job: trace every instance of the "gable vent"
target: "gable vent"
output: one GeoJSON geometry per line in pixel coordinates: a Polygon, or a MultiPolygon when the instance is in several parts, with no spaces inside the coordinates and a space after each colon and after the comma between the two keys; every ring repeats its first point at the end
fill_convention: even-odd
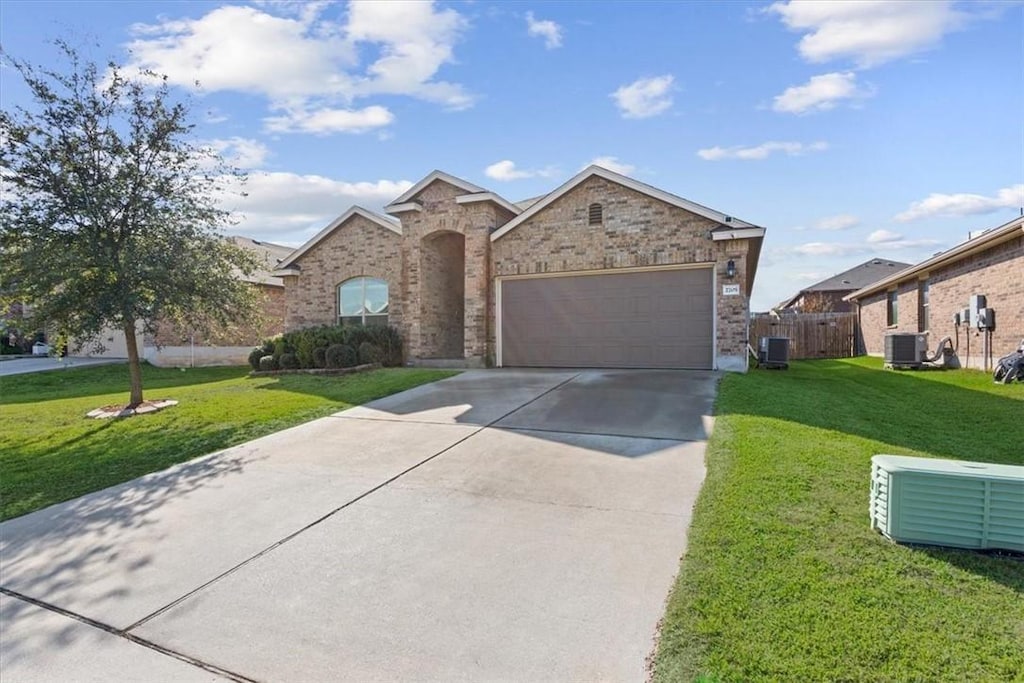
{"type": "Polygon", "coordinates": [[[593,203],[589,205],[588,216],[589,216],[588,221],[589,225],[599,225],[603,223],[603,206],[599,203],[593,203]]]}

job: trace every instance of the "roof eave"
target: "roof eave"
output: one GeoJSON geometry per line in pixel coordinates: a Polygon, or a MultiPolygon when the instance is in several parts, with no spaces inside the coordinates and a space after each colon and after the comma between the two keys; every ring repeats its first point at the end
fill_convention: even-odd
{"type": "Polygon", "coordinates": [[[851,293],[842,299],[846,301],[856,301],[867,296],[877,293],[916,275],[947,264],[958,259],[980,252],[1024,234],[1024,217],[1019,217],[1002,226],[993,229],[981,236],[963,243],[928,259],[851,293]]]}

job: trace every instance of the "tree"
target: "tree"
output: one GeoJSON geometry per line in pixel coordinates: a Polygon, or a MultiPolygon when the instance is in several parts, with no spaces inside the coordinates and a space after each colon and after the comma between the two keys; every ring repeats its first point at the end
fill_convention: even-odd
{"type": "Polygon", "coordinates": [[[808,313],[821,313],[832,312],[834,307],[834,299],[822,292],[816,291],[806,292],[803,296],[803,300],[800,306],[801,312],[808,313]]]}
{"type": "Polygon", "coordinates": [[[122,330],[126,334],[132,408],[143,401],[142,375],[136,336],[137,325],[150,333],[161,319],[200,330],[249,318],[257,310],[253,289],[237,277],[255,269],[253,258],[221,235],[231,216],[217,206],[216,197],[241,177],[210,149],[192,140],[187,103],[173,101],[167,79],[146,71],[130,77],[114,62],[103,69],[81,57],[76,49],[62,41],[55,42],[67,63],[66,72],[39,68],[5,54],[4,61],[21,75],[31,96],[32,106],[0,111],[0,244],[4,290],[32,304],[33,321],[79,339],[94,340],[105,327],[122,330]]]}

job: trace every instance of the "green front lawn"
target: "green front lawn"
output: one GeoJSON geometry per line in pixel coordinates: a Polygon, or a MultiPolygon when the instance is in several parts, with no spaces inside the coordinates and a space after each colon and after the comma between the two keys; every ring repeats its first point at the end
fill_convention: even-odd
{"type": "Polygon", "coordinates": [[[181,401],[179,405],[154,414],[111,420],[85,419],[84,414],[94,408],[127,401],[127,366],[114,365],[5,377],[0,388],[0,519],[7,519],[156,471],[177,463],[356,405],[455,374],[449,371],[394,368],[343,376],[290,375],[273,378],[249,378],[246,367],[195,368],[186,370],[143,367],[146,399],[170,398],[181,401]]]}
{"type": "Polygon", "coordinates": [[[708,475],[694,515],[687,552],[665,618],[654,668],[656,682],[789,680],[806,681],[1024,681],[1024,558],[999,557],[966,551],[896,545],[870,529],[868,515],[870,457],[878,452],[1024,465],[1024,385],[993,385],[990,375],[975,371],[883,372],[880,359],[795,362],[789,371],[759,371],[724,378],[716,406],[716,427],[707,451],[708,475]]]}

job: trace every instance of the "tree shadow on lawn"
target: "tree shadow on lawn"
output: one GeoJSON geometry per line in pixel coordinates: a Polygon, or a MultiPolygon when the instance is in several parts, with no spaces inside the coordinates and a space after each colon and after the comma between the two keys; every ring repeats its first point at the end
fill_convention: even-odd
{"type": "MultiPolygon", "coordinates": [[[[92,367],[72,368],[60,371],[14,375],[0,379],[0,406],[114,394],[123,394],[126,402],[129,394],[129,378],[127,365],[104,365],[92,367]]],[[[164,398],[156,393],[184,386],[190,386],[241,378],[248,373],[249,367],[233,367],[191,368],[183,370],[178,368],[159,368],[143,363],[143,380],[144,392],[147,398],[164,398]]]]}

